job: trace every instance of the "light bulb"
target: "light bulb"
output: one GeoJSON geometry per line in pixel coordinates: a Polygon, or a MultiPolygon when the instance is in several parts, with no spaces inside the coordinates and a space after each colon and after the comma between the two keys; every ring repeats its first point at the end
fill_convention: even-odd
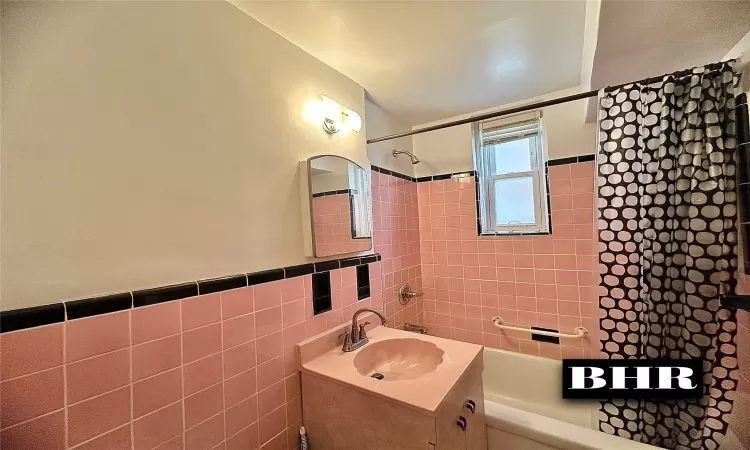
{"type": "Polygon", "coordinates": [[[351,110],[348,110],[342,114],[346,116],[344,122],[347,127],[357,132],[361,131],[362,122],[361,117],[355,112],[351,110]]]}

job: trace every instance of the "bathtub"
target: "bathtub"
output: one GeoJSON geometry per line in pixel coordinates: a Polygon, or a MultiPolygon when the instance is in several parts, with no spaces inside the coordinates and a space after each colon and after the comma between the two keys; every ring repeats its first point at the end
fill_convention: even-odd
{"type": "MultiPolygon", "coordinates": [[[[484,348],[484,388],[488,433],[488,450],[538,450],[561,449],[579,450],[602,449],[612,450],[629,449],[660,449],[653,446],[606,434],[598,431],[598,401],[564,401],[560,394],[561,361],[488,348],[484,348]]],[[[734,408],[741,418],[730,419],[730,428],[721,445],[721,450],[749,450],[733,431],[741,427],[746,427],[750,420],[746,417],[750,409],[750,393],[739,392],[734,408]]]]}
{"type": "Polygon", "coordinates": [[[489,450],[542,450],[555,449],[578,450],[600,449],[615,450],[658,449],[656,447],[609,435],[598,431],[598,401],[566,401],[561,398],[561,361],[500,350],[484,348],[484,370],[483,374],[489,450]]]}

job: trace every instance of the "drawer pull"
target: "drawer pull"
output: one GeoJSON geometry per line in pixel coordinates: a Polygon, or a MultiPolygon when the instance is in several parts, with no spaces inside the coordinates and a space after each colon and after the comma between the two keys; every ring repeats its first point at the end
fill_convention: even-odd
{"type": "Polygon", "coordinates": [[[463,431],[465,431],[467,426],[467,423],[466,418],[462,417],[464,416],[459,416],[459,418],[456,423],[459,428],[463,431]]]}
{"type": "Polygon", "coordinates": [[[468,400],[465,405],[468,410],[473,414],[475,413],[476,409],[476,405],[474,401],[472,400],[468,400]]]}

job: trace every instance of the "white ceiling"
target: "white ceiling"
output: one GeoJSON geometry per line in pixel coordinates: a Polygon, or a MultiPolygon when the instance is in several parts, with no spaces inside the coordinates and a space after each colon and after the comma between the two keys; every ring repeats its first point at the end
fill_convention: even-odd
{"type": "Polygon", "coordinates": [[[414,125],[487,108],[579,85],[582,61],[586,3],[582,1],[429,1],[417,2],[307,1],[299,2],[230,0],[238,7],[288,40],[363,86],[373,101],[402,120],[405,125],[414,125]]]}
{"type": "MultiPolygon", "coordinates": [[[[638,1],[603,0],[601,4],[597,43],[590,86],[595,89],[616,85],[719,61],[750,29],[750,0],[657,1],[644,2],[638,1]]],[[[596,100],[589,103],[588,120],[596,120],[596,100]]]]}

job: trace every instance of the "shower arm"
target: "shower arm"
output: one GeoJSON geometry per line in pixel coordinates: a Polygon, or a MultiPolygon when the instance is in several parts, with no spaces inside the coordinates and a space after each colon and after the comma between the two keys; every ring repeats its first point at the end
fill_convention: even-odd
{"type": "Polygon", "coordinates": [[[414,154],[408,151],[405,151],[393,149],[392,153],[393,157],[397,157],[400,154],[404,154],[410,157],[411,161],[412,164],[415,165],[419,163],[420,161],[414,154]]]}

